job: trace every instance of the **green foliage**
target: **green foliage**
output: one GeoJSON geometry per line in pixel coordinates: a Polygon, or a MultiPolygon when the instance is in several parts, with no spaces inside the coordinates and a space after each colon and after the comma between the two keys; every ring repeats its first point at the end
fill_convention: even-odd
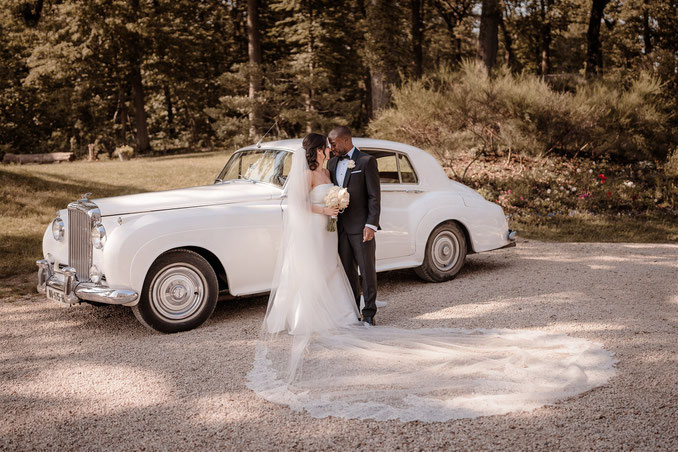
{"type": "Polygon", "coordinates": [[[516,76],[503,69],[490,78],[474,63],[466,62],[458,72],[445,68],[420,80],[408,83],[394,92],[394,107],[381,113],[368,127],[371,135],[412,143],[432,151],[445,165],[458,154],[471,150],[475,154],[517,153],[528,155],[544,155],[553,152],[564,155],[584,154],[594,157],[606,155],[621,162],[664,157],[668,149],[678,138],[671,131],[669,107],[661,95],[662,86],[655,78],[645,75],[631,81],[628,88],[608,85],[602,81],[582,86],[574,93],[557,91],[539,77],[524,73],[516,76]]]}
{"type": "MultiPolygon", "coordinates": [[[[109,155],[118,145],[135,145],[143,109],[153,148],[236,146],[250,142],[248,116],[255,106],[263,109],[263,131],[276,122],[271,134],[278,137],[300,136],[311,130],[325,131],[335,124],[346,124],[362,134],[374,107],[383,105],[375,93],[395,90],[399,109],[438,104],[439,114],[419,110],[405,127],[424,142],[454,144],[444,152],[469,149],[478,154],[496,151],[526,153],[611,153],[627,160],[662,157],[675,138],[678,118],[666,114],[678,109],[678,5],[677,1],[637,0],[609,3],[601,30],[605,78],[590,86],[582,83],[590,0],[503,0],[498,59],[510,62],[513,77],[505,70],[490,79],[459,62],[476,56],[479,0],[402,1],[324,0],[270,0],[259,2],[263,88],[255,100],[249,100],[247,2],[210,0],[66,0],[43,2],[41,13],[28,18],[25,11],[34,12],[38,0],[5,0],[0,20],[0,152],[72,151],[83,157],[90,143],[109,155]],[[421,17],[424,80],[418,81],[413,57],[417,52],[413,17],[421,17]],[[453,106],[435,92],[449,92],[454,87],[453,106]],[[143,98],[133,88],[136,76],[142,78],[143,98]],[[445,76],[443,66],[455,68],[445,76]]],[[[378,119],[384,123],[393,112],[387,112],[378,119]]]]}
{"type": "MultiPolygon", "coordinates": [[[[267,31],[262,38],[265,54],[270,56],[262,67],[263,87],[256,101],[264,112],[264,130],[275,124],[271,134],[280,138],[299,136],[314,130],[325,131],[338,124],[347,124],[359,129],[362,125],[361,106],[364,86],[362,86],[361,59],[357,52],[362,38],[358,30],[360,23],[345,22],[343,14],[353,9],[350,1],[308,0],[301,1],[277,0],[270,3],[263,21],[268,21],[267,31]],[[345,45],[352,40],[358,41],[352,46],[345,45]]],[[[248,82],[251,69],[247,63],[234,65],[218,78],[218,85],[223,94],[217,106],[206,110],[212,121],[212,128],[222,143],[238,145],[247,140],[248,114],[254,106],[248,95],[248,82]]]]}

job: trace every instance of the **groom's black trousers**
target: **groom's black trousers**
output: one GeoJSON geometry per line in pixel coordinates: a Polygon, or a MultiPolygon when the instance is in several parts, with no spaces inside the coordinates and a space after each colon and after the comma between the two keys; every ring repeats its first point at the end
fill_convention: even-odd
{"type": "Polygon", "coordinates": [[[358,309],[360,308],[360,279],[358,275],[357,269],[360,268],[360,274],[362,278],[362,291],[365,303],[362,313],[363,317],[373,317],[376,313],[376,291],[377,287],[376,264],[376,246],[375,239],[363,243],[363,234],[349,234],[344,231],[339,233],[339,253],[341,261],[352,288],[358,309]]]}

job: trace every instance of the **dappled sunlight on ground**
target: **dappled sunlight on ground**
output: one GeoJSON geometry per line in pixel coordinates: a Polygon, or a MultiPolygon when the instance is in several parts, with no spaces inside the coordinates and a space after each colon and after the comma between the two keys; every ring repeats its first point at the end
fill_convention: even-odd
{"type": "Polygon", "coordinates": [[[454,280],[438,284],[422,283],[410,269],[379,274],[379,299],[389,303],[377,313],[377,324],[409,328],[493,328],[530,329],[567,334],[599,343],[616,355],[617,375],[605,385],[570,399],[529,412],[435,424],[319,419],[262,400],[245,387],[245,377],[250,368],[268,297],[221,300],[212,318],[197,330],[171,335],[157,334],[142,327],[127,307],[59,306],[36,294],[0,304],[0,449],[91,449],[94,443],[117,449],[210,448],[249,449],[331,449],[338,440],[354,449],[393,449],[413,442],[429,449],[491,449],[501,442],[519,450],[546,443],[556,448],[579,449],[590,447],[617,449],[631,433],[637,446],[646,449],[674,449],[678,442],[675,422],[678,399],[678,288],[675,277],[678,248],[674,245],[559,244],[520,240],[517,248],[468,256],[464,269],[454,280]]]}

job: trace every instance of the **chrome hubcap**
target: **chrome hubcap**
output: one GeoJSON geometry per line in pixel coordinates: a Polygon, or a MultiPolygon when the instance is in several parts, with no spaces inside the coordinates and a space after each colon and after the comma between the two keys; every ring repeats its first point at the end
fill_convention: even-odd
{"type": "Polygon", "coordinates": [[[199,270],[190,264],[184,263],[178,263],[167,266],[156,275],[151,284],[151,304],[158,314],[171,321],[182,321],[194,315],[203,304],[206,293],[207,282],[199,270]]]}
{"type": "Polygon", "coordinates": [[[444,272],[448,271],[456,265],[459,259],[460,247],[459,241],[455,235],[448,231],[444,231],[436,236],[432,244],[432,259],[435,266],[438,270],[444,272]]]}

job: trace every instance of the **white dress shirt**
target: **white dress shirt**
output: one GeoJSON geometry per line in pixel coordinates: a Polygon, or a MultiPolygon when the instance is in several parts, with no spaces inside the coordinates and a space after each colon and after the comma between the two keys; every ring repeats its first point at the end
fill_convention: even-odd
{"type": "MultiPolygon", "coordinates": [[[[353,154],[356,149],[355,146],[347,153],[348,158],[339,160],[336,167],[336,179],[339,186],[343,186],[344,179],[348,170],[348,163],[352,158],[353,154]]],[[[376,226],[369,224],[364,225],[375,231],[379,230],[376,226]]]]}
{"type": "Polygon", "coordinates": [[[348,168],[349,160],[352,160],[352,156],[356,148],[354,146],[347,154],[349,158],[339,160],[337,164],[336,171],[336,179],[339,186],[343,186],[343,184],[348,168]]]}

